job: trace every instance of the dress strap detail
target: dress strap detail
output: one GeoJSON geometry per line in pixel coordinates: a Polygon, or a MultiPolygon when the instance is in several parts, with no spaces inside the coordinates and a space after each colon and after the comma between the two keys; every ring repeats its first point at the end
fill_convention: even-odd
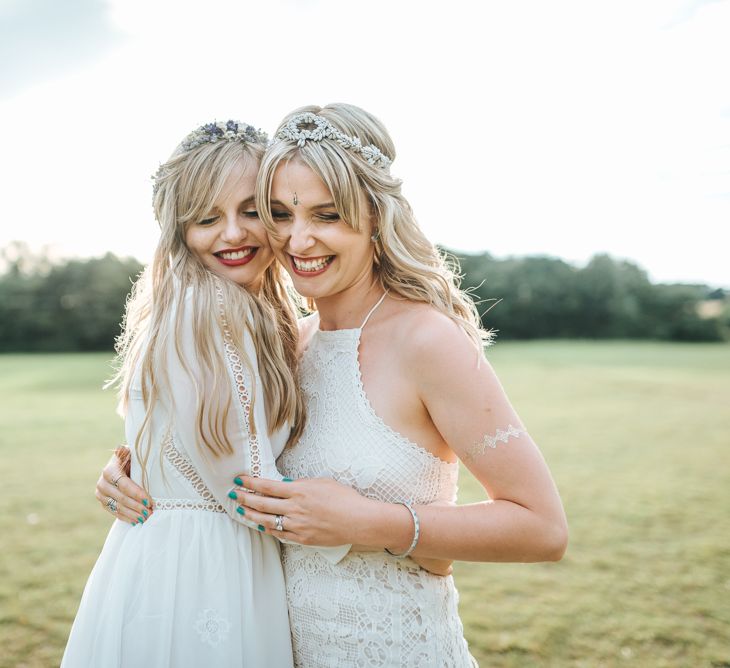
{"type": "Polygon", "coordinates": [[[369,312],[366,316],[364,320],[359,329],[363,329],[372,315],[379,306],[381,305],[388,293],[387,289],[378,301],[369,312]]]}

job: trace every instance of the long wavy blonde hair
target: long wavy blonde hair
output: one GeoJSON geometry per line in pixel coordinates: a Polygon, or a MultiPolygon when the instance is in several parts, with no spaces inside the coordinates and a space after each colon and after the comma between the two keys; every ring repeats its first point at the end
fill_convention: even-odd
{"type": "MultiPolygon", "coordinates": [[[[306,141],[302,147],[290,140],[275,139],[265,153],[259,172],[257,187],[257,209],[269,233],[276,237],[276,224],[272,217],[270,203],[274,174],[280,163],[295,159],[301,160],[319,176],[330,191],[336,208],[342,219],[356,231],[360,231],[360,193],[364,194],[376,221],[374,272],[384,289],[411,301],[428,303],[457,323],[479,350],[491,340],[492,334],[482,328],[478,312],[470,295],[459,288],[460,280],[457,260],[442,252],[428,240],[417,223],[411,207],[401,192],[401,180],[391,175],[389,169],[370,164],[361,154],[342,146],[336,140],[306,141]]],[[[360,140],[363,146],[373,145],[393,161],[396,157],[395,146],[381,121],[366,111],[354,105],[335,103],[324,107],[306,106],[295,110],[286,116],[278,128],[284,127],[295,115],[309,112],[319,115],[345,134],[360,140]]]]}
{"type": "MultiPolygon", "coordinates": [[[[188,248],[185,242],[185,230],[205,217],[223,193],[228,178],[235,168],[257,169],[265,148],[263,144],[220,141],[216,143],[205,143],[191,150],[179,146],[157,173],[153,207],[161,232],[154,257],[134,286],[127,302],[121,335],[117,340],[117,373],[110,383],[119,387],[120,413],[125,414],[133,378],[139,377],[146,414],[134,445],[146,485],[154,406],[162,399],[175,401],[166,371],[166,355],[171,343],[195,385],[197,402],[197,427],[200,446],[216,456],[234,452],[225,427],[233,399],[224,353],[216,343],[216,333],[226,322],[233,341],[243,341],[244,329],[249,332],[254,342],[262,384],[269,432],[291,425],[290,443],[298,437],[304,425],[304,407],[297,380],[297,331],[296,314],[287,287],[288,276],[274,262],[266,269],[259,294],[255,295],[235,283],[212,273],[188,248]],[[176,304],[180,314],[187,290],[190,286],[195,357],[203,378],[193,375],[179,347],[181,318],[173,316],[176,304]]],[[[252,365],[240,345],[238,353],[251,373],[252,365]]],[[[251,412],[258,397],[251,397],[251,412]]]]}

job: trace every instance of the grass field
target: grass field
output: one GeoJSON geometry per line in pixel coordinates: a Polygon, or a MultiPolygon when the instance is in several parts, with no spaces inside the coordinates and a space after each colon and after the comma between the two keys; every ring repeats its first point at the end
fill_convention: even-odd
{"type": "MultiPolygon", "coordinates": [[[[685,666],[730,667],[730,347],[722,345],[680,345],[641,343],[536,342],[498,344],[489,355],[520,413],[545,454],[561,490],[570,522],[571,540],[566,558],[558,564],[457,564],[456,571],[467,638],[481,667],[524,666],[685,666]]],[[[0,535],[0,667],[45,667],[58,665],[83,586],[111,522],[93,497],[94,483],[111,447],[122,439],[122,423],[114,414],[114,396],[99,389],[108,371],[106,355],[0,355],[0,535]]],[[[460,501],[481,499],[481,489],[465,474],[461,479],[460,501]]]]}

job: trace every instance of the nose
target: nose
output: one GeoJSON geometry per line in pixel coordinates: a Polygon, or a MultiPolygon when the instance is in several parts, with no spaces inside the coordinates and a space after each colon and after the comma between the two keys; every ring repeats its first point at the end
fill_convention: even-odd
{"type": "Polygon", "coordinates": [[[232,246],[241,245],[247,236],[247,230],[243,221],[237,213],[230,213],[225,216],[225,224],[221,234],[221,239],[226,243],[232,246]]]}
{"type": "Polygon", "coordinates": [[[296,255],[302,255],[316,244],[316,241],[312,235],[312,229],[309,221],[295,215],[289,230],[288,248],[291,254],[296,255]]]}

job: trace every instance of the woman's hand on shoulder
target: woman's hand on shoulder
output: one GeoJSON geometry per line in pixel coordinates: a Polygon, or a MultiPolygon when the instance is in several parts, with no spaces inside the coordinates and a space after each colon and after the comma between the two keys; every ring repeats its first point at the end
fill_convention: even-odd
{"type": "Polygon", "coordinates": [[[95,493],[97,499],[105,510],[113,515],[118,519],[134,524],[141,524],[149,518],[154,510],[150,495],[129,477],[130,469],[130,451],[126,446],[119,446],[103,470],[97,482],[95,493]],[[116,511],[112,510],[114,506],[109,500],[115,501],[116,511]]]}

